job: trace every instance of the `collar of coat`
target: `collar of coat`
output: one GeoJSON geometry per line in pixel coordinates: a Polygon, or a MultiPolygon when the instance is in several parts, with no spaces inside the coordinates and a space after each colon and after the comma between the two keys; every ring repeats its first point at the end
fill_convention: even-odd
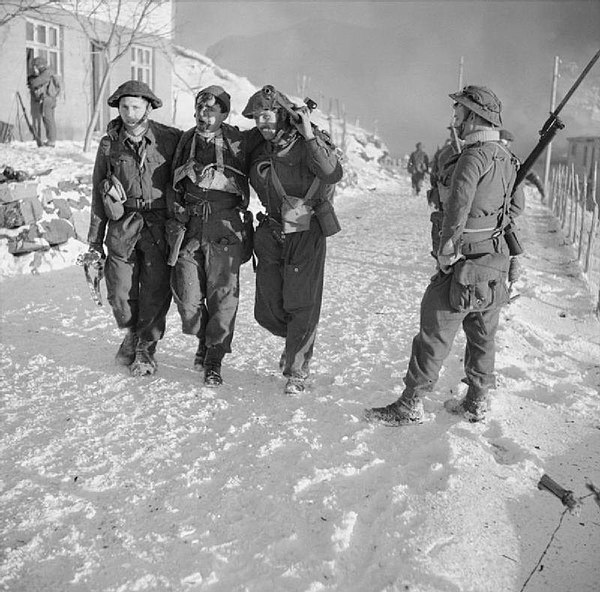
{"type": "Polygon", "coordinates": [[[489,130],[481,130],[473,132],[467,135],[465,139],[465,146],[466,146],[480,142],[499,141],[500,137],[499,131],[497,130],[487,129],[489,130]]]}

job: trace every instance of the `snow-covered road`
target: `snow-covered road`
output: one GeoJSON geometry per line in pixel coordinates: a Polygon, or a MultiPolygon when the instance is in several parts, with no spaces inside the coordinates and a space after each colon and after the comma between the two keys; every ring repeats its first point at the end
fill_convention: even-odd
{"type": "MultiPolygon", "coordinates": [[[[558,525],[564,508],[558,499],[536,487],[544,471],[582,498],[587,480],[600,484],[600,332],[586,288],[546,209],[531,198],[524,225],[526,253],[519,297],[503,314],[497,361],[499,384],[487,424],[467,424],[444,412],[442,402],[460,386],[463,337],[459,337],[436,391],[424,401],[429,420],[421,426],[396,429],[369,425],[360,420],[363,407],[391,402],[399,393],[413,335],[417,329],[419,300],[435,265],[429,253],[429,213],[424,198],[415,198],[403,180],[397,190],[345,196],[339,210],[344,231],[329,241],[325,299],[310,388],[301,398],[284,397],[278,363],[282,343],[253,322],[253,274],[250,264],[243,268],[242,297],[233,354],[225,358],[223,387],[206,388],[191,367],[195,343],[181,333],[175,307],[170,311],[168,331],[158,350],[159,373],[154,377],[133,378],[112,363],[120,338],[107,307],[95,308],[78,267],[33,276],[8,278],[1,282],[2,430],[0,441],[0,589],[16,592],[131,592],[136,591],[217,592],[395,592],[520,592],[558,525]]],[[[587,496],[578,515],[566,514],[541,564],[524,588],[528,592],[597,592],[600,508],[587,496]]]]}

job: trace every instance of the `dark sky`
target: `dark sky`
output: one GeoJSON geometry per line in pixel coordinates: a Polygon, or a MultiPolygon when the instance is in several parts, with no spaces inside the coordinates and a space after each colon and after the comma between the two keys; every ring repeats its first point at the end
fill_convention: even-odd
{"type": "MultiPolygon", "coordinates": [[[[600,0],[540,0],[380,2],[319,2],[189,1],[175,0],[175,42],[203,53],[212,45],[230,36],[262,36],[265,49],[260,58],[266,70],[282,58],[269,41],[270,36],[289,28],[306,26],[306,21],[332,21],[342,26],[331,27],[330,47],[354,45],[351,58],[345,61],[321,43],[308,61],[304,55],[300,64],[289,63],[290,71],[306,73],[324,95],[340,97],[345,104],[351,121],[358,117],[362,126],[379,132],[395,156],[412,150],[416,141],[422,140],[430,153],[443,141],[452,110],[448,94],[458,87],[460,58],[464,58],[463,83],[483,84],[493,89],[503,102],[505,126],[515,132],[517,151],[528,152],[537,140],[537,132],[549,112],[554,56],[561,57],[558,102],[570,84],[600,47],[600,0]],[[319,77],[319,66],[332,59],[339,60],[335,76],[319,77]]],[[[600,85],[600,65],[598,61],[590,76],[563,112],[567,125],[562,136],[600,134],[600,106],[591,117],[590,98],[600,85]]],[[[230,63],[222,63],[218,64],[261,85],[271,81],[256,80],[230,63]]],[[[293,95],[296,88],[282,88],[293,95]]]]}

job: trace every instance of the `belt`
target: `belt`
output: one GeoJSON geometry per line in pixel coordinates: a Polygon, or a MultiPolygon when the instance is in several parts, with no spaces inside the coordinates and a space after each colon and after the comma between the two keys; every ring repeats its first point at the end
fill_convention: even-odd
{"type": "Polygon", "coordinates": [[[166,198],[158,198],[153,200],[147,201],[140,197],[141,198],[129,198],[123,202],[123,205],[126,209],[140,211],[146,211],[153,210],[166,209],[166,198]]]}
{"type": "Polygon", "coordinates": [[[210,215],[229,210],[232,210],[242,205],[240,196],[234,194],[223,192],[214,192],[210,190],[205,192],[205,194],[211,193],[212,197],[216,193],[220,194],[217,200],[200,199],[197,193],[192,194],[190,193],[185,193],[185,208],[187,213],[192,216],[200,216],[206,221],[210,215]]]}

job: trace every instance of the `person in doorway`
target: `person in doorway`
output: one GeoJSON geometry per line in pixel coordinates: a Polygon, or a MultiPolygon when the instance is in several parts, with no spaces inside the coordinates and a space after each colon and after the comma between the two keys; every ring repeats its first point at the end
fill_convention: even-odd
{"type": "Polygon", "coordinates": [[[150,117],[153,110],[162,107],[162,102],[144,82],[129,80],[119,86],[108,99],[108,105],[118,109],[120,116],[108,123],[107,132],[100,142],[94,166],[91,217],[88,240],[91,250],[99,252],[104,258],[104,243],[106,248],[105,274],[108,300],[119,328],[125,330],[125,335],[116,355],[116,363],[129,367],[131,374],[137,376],[154,374],[158,365],[154,357],[157,343],[164,335],[167,314],[171,301],[170,268],[167,264],[167,246],[165,232],[167,197],[171,182],[171,164],[181,134],[180,130],[153,121],[150,117]]]}
{"type": "MultiPolygon", "coordinates": [[[[195,97],[195,112],[196,126],[184,133],[179,143],[174,160],[173,202],[169,204],[168,235],[183,238],[177,254],[173,249],[170,255],[174,264],[172,275],[172,290],[182,321],[183,333],[198,337],[198,343],[193,367],[204,372],[204,383],[210,386],[222,385],[221,367],[224,356],[230,352],[239,300],[239,271],[242,263],[249,258],[244,255],[244,216],[251,221],[247,208],[249,201],[247,135],[225,122],[230,110],[230,95],[220,86],[212,85],[200,91],[195,97]]],[[[170,243],[177,244],[177,239],[169,239],[170,243]]]]}
{"type": "Polygon", "coordinates": [[[419,195],[424,183],[426,173],[429,171],[429,158],[423,149],[422,143],[418,142],[416,145],[416,150],[410,154],[407,169],[411,177],[411,181],[413,189],[417,195],[419,195]]]}
{"type": "Polygon", "coordinates": [[[287,380],[284,393],[297,394],[304,391],[314,347],[321,309],[326,251],[326,237],[339,230],[332,207],[335,185],[343,177],[343,170],[336,150],[326,134],[312,125],[308,108],[296,108],[286,96],[269,85],[251,96],[243,112],[244,117],[253,118],[264,140],[252,151],[250,159],[250,181],[266,211],[258,216],[260,223],[255,233],[254,247],[258,262],[256,276],[255,317],[258,323],[272,333],[285,339],[285,347],[280,359],[280,367],[287,380]]]}
{"type": "Polygon", "coordinates": [[[458,329],[462,324],[467,340],[464,361],[465,379],[468,389],[464,398],[446,401],[445,406],[449,412],[459,414],[472,421],[483,421],[488,410],[489,392],[495,385],[495,338],[502,306],[508,302],[507,278],[509,265],[509,250],[502,231],[524,208],[524,197],[519,187],[512,193],[519,162],[500,140],[501,102],[487,87],[470,85],[449,96],[454,100],[454,125],[465,144],[453,170],[448,200],[445,205],[440,244],[437,257],[439,270],[433,277],[422,299],[420,313],[420,330],[413,340],[411,357],[404,380],[405,387],[401,396],[390,405],[365,410],[365,420],[395,426],[421,423],[424,418],[422,397],[434,388],[444,361],[449,354],[458,329]]]}
{"type": "Polygon", "coordinates": [[[37,57],[32,60],[31,73],[28,77],[27,84],[30,92],[32,124],[37,136],[36,141],[41,145],[47,147],[55,147],[57,132],[55,120],[55,110],[58,96],[61,90],[60,79],[48,65],[45,59],[41,57],[37,57]],[[42,124],[47,140],[43,143],[42,124]]]}

